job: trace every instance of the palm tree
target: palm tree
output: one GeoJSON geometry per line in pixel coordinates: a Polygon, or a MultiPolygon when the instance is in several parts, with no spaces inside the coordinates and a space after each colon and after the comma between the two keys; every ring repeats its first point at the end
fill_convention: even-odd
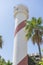
{"type": "Polygon", "coordinates": [[[37,43],[39,51],[40,59],[41,57],[41,52],[40,45],[42,42],[43,29],[43,26],[40,24],[42,24],[42,20],[40,16],[37,20],[35,17],[31,17],[33,18],[31,20],[26,22],[25,31],[26,29],[26,36],[27,40],[31,38],[33,43],[33,44],[37,43]]]}
{"type": "Polygon", "coordinates": [[[0,34],[0,48],[2,48],[2,44],[3,40],[2,42],[2,36],[0,34]]]}

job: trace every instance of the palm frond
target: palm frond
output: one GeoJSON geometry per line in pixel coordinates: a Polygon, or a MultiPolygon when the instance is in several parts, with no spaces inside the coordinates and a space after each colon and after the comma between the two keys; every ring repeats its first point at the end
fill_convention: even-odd
{"type": "Polygon", "coordinates": [[[37,20],[37,24],[40,25],[41,25],[42,22],[42,18],[40,16],[37,20]]]}
{"type": "Polygon", "coordinates": [[[36,41],[35,36],[34,34],[32,37],[32,41],[34,45],[35,43],[35,39],[36,41]]]}
{"type": "Polygon", "coordinates": [[[36,43],[41,42],[42,38],[43,30],[43,26],[41,26],[42,20],[42,18],[40,16],[37,20],[35,17],[31,17],[33,18],[29,21],[27,21],[25,29],[26,31],[26,36],[28,40],[32,35],[32,40],[35,44],[36,41],[36,43]]]}
{"type": "Polygon", "coordinates": [[[37,29],[43,30],[43,26],[39,25],[41,26],[36,26],[39,28],[37,29]]]}
{"type": "Polygon", "coordinates": [[[32,34],[30,33],[32,32],[28,32],[26,35],[26,39],[29,40],[32,34]]]}

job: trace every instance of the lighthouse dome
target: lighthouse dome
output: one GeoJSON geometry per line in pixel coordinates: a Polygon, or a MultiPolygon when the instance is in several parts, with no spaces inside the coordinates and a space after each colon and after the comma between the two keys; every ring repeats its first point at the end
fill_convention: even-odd
{"type": "Polygon", "coordinates": [[[15,18],[18,13],[22,13],[26,15],[27,19],[28,17],[28,12],[29,12],[27,7],[21,4],[17,5],[19,6],[14,7],[14,16],[15,18]]]}

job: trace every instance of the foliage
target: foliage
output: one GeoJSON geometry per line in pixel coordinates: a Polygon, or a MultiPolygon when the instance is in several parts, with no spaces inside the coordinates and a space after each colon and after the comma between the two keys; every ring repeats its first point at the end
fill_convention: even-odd
{"type": "Polygon", "coordinates": [[[5,64],[8,65],[12,65],[12,63],[8,60],[9,61],[5,64]]]}
{"type": "Polygon", "coordinates": [[[0,65],[12,65],[12,63],[8,60],[6,63],[5,59],[3,59],[0,55],[0,65]]]}
{"type": "MultiPolygon", "coordinates": [[[[27,40],[31,38],[32,36],[32,40],[34,38],[34,39],[33,42],[38,42],[36,41],[35,40],[34,36],[35,38],[35,36],[37,32],[36,32],[38,29],[38,32],[40,35],[41,36],[38,35],[40,37],[40,41],[39,42],[41,42],[41,38],[43,34],[42,32],[43,30],[43,26],[41,26],[42,22],[42,20],[40,16],[37,20],[35,17],[31,17],[33,18],[31,20],[26,22],[25,31],[26,29],[26,36],[27,40]]],[[[37,40],[37,35],[36,37],[37,40]]]]}
{"type": "Polygon", "coordinates": [[[36,65],[36,63],[34,57],[29,57],[28,55],[28,65],[36,65]]]}
{"type": "Polygon", "coordinates": [[[6,65],[6,63],[4,59],[0,56],[0,65],[6,65]]]}
{"type": "Polygon", "coordinates": [[[43,65],[43,58],[36,64],[39,65],[43,65]]]}
{"type": "Polygon", "coordinates": [[[0,48],[2,48],[2,44],[3,40],[2,42],[2,36],[0,34],[0,48]]]}
{"type": "Polygon", "coordinates": [[[41,65],[43,65],[43,59],[40,59],[42,60],[38,63],[41,65]]]}
{"type": "Polygon", "coordinates": [[[42,18],[40,17],[37,19],[34,17],[33,16],[31,20],[26,22],[25,31],[26,29],[26,37],[28,41],[31,37],[33,44],[37,43],[39,51],[40,57],[41,59],[41,54],[40,45],[42,42],[43,30],[43,26],[41,25],[42,23],[42,18]]]}

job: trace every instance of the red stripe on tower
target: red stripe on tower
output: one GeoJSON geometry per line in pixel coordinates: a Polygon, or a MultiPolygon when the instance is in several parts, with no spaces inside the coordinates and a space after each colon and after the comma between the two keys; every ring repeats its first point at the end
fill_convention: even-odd
{"type": "Polygon", "coordinates": [[[16,28],[14,36],[16,36],[17,32],[18,32],[23,28],[24,28],[26,24],[26,20],[25,20],[21,22],[16,28]]]}
{"type": "Polygon", "coordinates": [[[28,65],[28,56],[29,55],[25,56],[26,57],[22,59],[17,65],[28,65]]]}

